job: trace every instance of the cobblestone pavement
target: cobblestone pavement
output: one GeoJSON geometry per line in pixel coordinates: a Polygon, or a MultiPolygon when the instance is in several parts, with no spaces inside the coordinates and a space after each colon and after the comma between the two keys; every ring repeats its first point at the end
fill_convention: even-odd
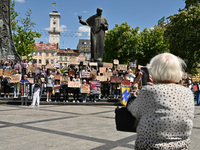
{"type": "MultiPolygon", "coordinates": [[[[114,112],[115,106],[76,106],[78,105],[71,106],[47,105],[43,105],[39,107],[20,106],[12,105],[0,105],[0,150],[111,150],[122,150],[134,149],[134,142],[136,138],[136,134],[134,133],[122,132],[116,131],[115,127],[114,112]]],[[[191,150],[199,150],[200,144],[200,107],[196,106],[193,132],[191,138],[191,150]]]]}

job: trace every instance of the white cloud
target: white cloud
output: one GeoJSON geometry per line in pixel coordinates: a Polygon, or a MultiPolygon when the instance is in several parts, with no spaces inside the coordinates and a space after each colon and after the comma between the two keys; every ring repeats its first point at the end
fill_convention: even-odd
{"type": "Polygon", "coordinates": [[[35,42],[37,43],[41,42],[41,41],[45,43],[45,42],[49,42],[49,38],[44,38],[40,37],[42,38],[35,38],[35,42]]]}
{"type": "Polygon", "coordinates": [[[84,14],[88,13],[88,11],[82,11],[83,15],[84,14]]]}
{"type": "Polygon", "coordinates": [[[58,28],[60,28],[60,32],[63,32],[68,31],[67,26],[66,25],[62,25],[58,28]]]}
{"type": "Polygon", "coordinates": [[[50,27],[46,27],[45,29],[44,27],[44,30],[49,31],[50,29],[50,27]]]}
{"type": "Polygon", "coordinates": [[[87,36],[90,36],[90,27],[86,26],[82,26],[78,28],[78,33],[76,33],[76,36],[82,37],[83,35],[83,33],[87,33],[87,36]]]}
{"type": "Polygon", "coordinates": [[[23,3],[25,3],[25,0],[16,0],[16,2],[23,3]]]}

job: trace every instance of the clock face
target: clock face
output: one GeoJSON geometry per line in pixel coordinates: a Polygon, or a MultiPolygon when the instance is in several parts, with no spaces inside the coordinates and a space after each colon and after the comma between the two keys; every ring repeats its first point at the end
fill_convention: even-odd
{"type": "Polygon", "coordinates": [[[55,25],[56,23],[54,20],[53,24],[55,25]]]}

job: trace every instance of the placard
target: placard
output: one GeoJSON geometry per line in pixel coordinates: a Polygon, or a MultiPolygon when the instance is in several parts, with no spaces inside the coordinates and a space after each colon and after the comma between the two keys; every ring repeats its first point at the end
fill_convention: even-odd
{"type": "Polygon", "coordinates": [[[0,69],[0,77],[4,76],[3,75],[3,69],[0,69]]]}
{"type": "Polygon", "coordinates": [[[99,68],[100,72],[101,73],[107,72],[106,71],[106,67],[101,67],[99,68]]]}
{"type": "Polygon", "coordinates": [[[132,68],[136,68],[136,62],[129,62],[129,67],[132,68]]]}
{"type": "Polygon", "coordinates": [[[118,59],[114,59],[113,62],[114,64],[118,65],[119,64],[119,60],[118,59]]]}
{"type": "Polygon", "coordinates": [[[187,74],[187,78],[192,78],[192,74],[187,74]]]}
{"type": "Polygon", "coordinates": [[[27,58],[27,56],[22,56],[22,60],[26,60],[27,58]]]}
{"type": "Polygon", "coordinates": [[[82,72],[81,74],[81,78],[90,78],[90,74],[91,76],[90,72],[82,72]]]}
{"type": "Polygon", "coordinates": [[[107,81],[107,76],[97,76],[97,80],[101,81],[99,82],[103,82],[107,81]]]}
{"type": "Polygon", "coordinates": [[[143,66],[139,65],[138,66],[139,71],[140,69],[140,68],[143,66]]]}
{"type": "Polygon", "coordinates": [[[84,62],[86,60],[86,56],[79,56],[79,62],[82,62],[80,61],[84,62]]]}
{"type": "Polygon", "coordinates": [[[109,68],[113,68],[113,63],[105,63],[104,61],[103,66],[104,67],[109,68]]]}
{"type": "Polygon", "coordinates": [[[96,70],[92,70],[90,73],[90,75],[91,77],[97,75],[97,71],[96,70]]]}
{"type": "Polygon", "coordinates": [[[11,83],[16,83],[20,82],[21,78],[21,75],[12,75],[11,78],[11,83]]]}
{"type": "Polygon", "coordinates": [[[46,69],[54,69],[54,68],[51,64],[47,64],[49,65],[46,65],[46,69]]]}
{"type": "Polygon", "coordinates": [[[13,74],[12,70],[6,69],[4,71],[4,76],[7,77],[11,77],[13,74]]]}
{"type": "Polygon", "coordinates": [[[61,76],[60,74],[56,74],[55,76],[55,80],[60,80],[61,76]]]}
{"type": "Polygon", "coordinates": [[[90,66],[98,66],[97,62],[90,62],[90,64],[89,62],[90,66]]]}
{"type": "Polygon", "coordinates": [[[70,57],[69,62],[69,64],[79,65],[79,57],[70,57]]]}
{"type": "Polygon", "coordinates": [[[38,71],[38,68],[36,67],[29,66],[28,68],[28,72],[32,71],[30,72],[35,73],[37,69],[38,71]]]}
{"type": "Polygon", "coordinates": [[[61,84],[64,85],[68,85],[68,81],[70,81],[69,77],[70,78],[71,77],[66,76],[62,76],[61,80],[61,84]]]}
{"type": "Polygon", "coordinates": [[[73,88],[80,88],[81,84],[79,81],[68,81],[68,87],[73,88]]]}
{"type": "Polygon", "coordinates": [[[34,84],[34,78],[27,78],[30,83],[33,84],[34,84]]]}
{"type": "Polygon", "coordinates": [[[113,83],[121,83],[123,79],[122,77],[118,76],[111,76],[110,78],[110,82],[113,83]]]}
{"type": "Polygon", "coordinates": [[[45,82],[45,78],[41,78],[41,82],[44,83],[45,82]]]}
{"type": "Polygon", "coordinates": [[[113,73],[111,72],[104,72],[103,75],[110,78],[112,75],[113,77],[113,73]]]}
{"type": "Polygon", "coordinates": [[[127,65],[121,64],[118,65],[118,70],[122,70],[127,71],[127,65]]]}
{"type": "Polygon", "coordinates": [[[81,93],[90,93],[90,85],[88,84],[81,84],[81,93]]]}
{"type": "Polygon", "coordinates": [[[83,65],[86,66],[88,66],[88,61],[83,61],[83,65]]]}
{"type": "Polygon", "coordinates": [[[55,63],[54,66],[54,68],[60,68],[60,64],[59,63],[55,63]]]}
{"type": "Polygon", "coordinates": [[[54,85],[54,89],[60,89],[60,85],[54,85]]]}

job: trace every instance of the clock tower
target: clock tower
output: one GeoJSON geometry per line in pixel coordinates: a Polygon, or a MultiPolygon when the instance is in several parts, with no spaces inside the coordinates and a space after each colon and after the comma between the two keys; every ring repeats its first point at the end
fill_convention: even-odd
{"type": "Polygon", "coordinates": [[[60,18],[61,16],[59,12],[58,11],[54,11],[50,13],[49,12],[50,20],[50,24],[49,39],[49,43],[53,44],[57,44],[57,42],[59,46],[60,40],[60,33],[59,29],[60,23],[60,18]]]}

